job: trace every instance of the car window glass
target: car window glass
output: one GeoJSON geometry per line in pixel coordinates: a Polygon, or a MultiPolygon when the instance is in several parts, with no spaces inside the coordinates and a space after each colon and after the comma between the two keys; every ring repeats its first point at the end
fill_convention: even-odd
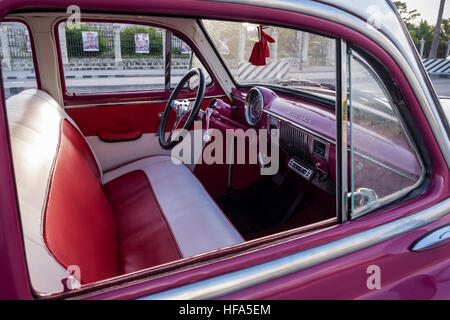
{"type": "MultiPolygon", "coordinates": [[[[65,22],[59,24],[58,31],[62,64],[63,66],[66,89],[69,94],[112,92],[129,92],[159,90],[165,90],[164,54],[165,50],[165,29],[149,26],[118,23],[82,23],[80,28],[70,28],[65,22]]],[[[184,41],[173,35],[172,40],[172,53],[171,60],[172,70],[171,83],[176,83],[188,69],[191,49],[184,41]]]]}
{"type": "Polygon", "coordinates": [[[26,89],[37,88],[37,84],[34,64],[31,40],[28,29],[25,24],[18,22],[2,22],[0,25],[0,60],[2,69],[2,73],[5,99],[26,89]]]}
{"type": "Polygon", "coordinates": [[[214,43],[226,66],[237,83],[242,84],[262,84],[278,86],[307,92],[312,94],[334,99],[335,81],[335,43],[334,39],[311,33],[297,30],[266,25],[262,26],[248,23],[210,20],[203,20],[204,25],[214,43]],[[262,41],[262,31],[268,48],[262,48],[256,45],[262,41]]]}
{"type": "Polygon", "coordinates": [[[367,210],[379,206],[400,192],[405,192],[417,183],[421,176],[421,165],[398,114],[395,106],[389,94],[381,81],[371,68],[358,57],[352,57],[350,64],[349,90],[350,96],[349,102],[350,106],[350,128],[351,182],[351,205],[354,212],[367,210]]]}

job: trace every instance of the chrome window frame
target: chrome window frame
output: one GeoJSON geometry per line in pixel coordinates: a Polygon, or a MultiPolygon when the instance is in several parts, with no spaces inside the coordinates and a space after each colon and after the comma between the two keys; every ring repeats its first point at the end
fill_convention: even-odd
{"type": "MultiPolygon", "coordinates": [[[[384,82],[368,61],[361,56],[358,52],[351,48],[350,47],[348,53],[351,58],[348,63],[353,59],[362,65],[364,68],[372,77],[376,81],[388,100],[394,114],[398,120],[401,127],[406,137],[408,143],[415,155],[420,169],[420,175],[418,180],[412,185],[389,195],[379,199],[379,205],[374,208],[364,206],[349,212],[351,221],[352,220],[378,210],[382,207],[404,196],[421,185],[424,181],[426,172],[424,162],[418,150],[418,148],[407,127],[393,100],[392,96],[386,86],[384,82]]],[[[376,160],[371,158],[367,155],[360,152],[354,152],[354,154],[365,158],[386,168],[387,166],[376,160]]],[[[351,73],[349,71],[348,78],[350,82],[351,73]]],[[[350,190],[349,197],[351,196],[353,190],[350,190]]],[[[391,171],[395,172],[393,169],[389,168],[391,171]]],[[[348,150],[352,151],[351,146],[348,150]]],[[[353,169],[352,171],[352,179],[353,177],[353,169]]],[[[352,206],[348,209],[351,210],[352,206]]],[[[354,165],[351,162],[350,165],[354,165]]]]}

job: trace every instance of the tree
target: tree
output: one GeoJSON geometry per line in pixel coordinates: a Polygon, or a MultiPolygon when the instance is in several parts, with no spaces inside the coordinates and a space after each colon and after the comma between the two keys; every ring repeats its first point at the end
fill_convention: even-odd
{"type": "Polygon", "coordinates": [[[441,33],[440,35],[441,41],[446,42],[450,40],[450,18],[448,18],[442,20],[441,29],[441,33]]]}
{"type": "MultiPolygon", "coordinates": [[[[417,23],[417,20],[421,17],[420,13],[416,10],[409,10],[407,6],[406,2],[399,1],[395,1],[394,3],[399,11],[400,15],[406,26],[415,45],[419,47],[421,38],[425,40],[425,53],[430,49],[430,45],[433,40],[433,36],[436,30],[435,26],[431,25],[426,21],[422,19],[417,23]]],[[[450,39],[450,18],[448,19],[442,19],[442,21],[439,34],[440,34],[437,49],[438,56],[442,57],[445,53],[446,42],[450,39]]]]}
{"type": "Polygon", "coordinates": [[[87,24],[81,24],[80,28],[70,29],[66,23],[65,28],[67,47],[68,58],[85,58],[89,57],[96,58],[113,58],[114,56],[113,47],[112,42],[108,39],[103,37],[102,33],[98,30],[94,28],[87,24]],[[83,51],[82,31],[94,31],[98,32],[98,39],[99,51],[83,51]]]}
{"type": "Polygon", "coordinates": [[[408,10],[406,2],[398,1],[394,1],[394,3],[398,10],[402,19],[405,23],[409,31],[411,26],[413,27],[414,25],[414,21],[420,17],[421,15],[416,9],[412,10],[408,10]]]}
{"type": "Polygon", "coordinates": [[[432,40],[434,30],[434,26],[429,25],[427,21],[423,20],[421,20],[419,24],[413,28],[412,37],[416,45],[419,43],[420,39],[424,39],[425,42],[431,42],[432,40]]]}

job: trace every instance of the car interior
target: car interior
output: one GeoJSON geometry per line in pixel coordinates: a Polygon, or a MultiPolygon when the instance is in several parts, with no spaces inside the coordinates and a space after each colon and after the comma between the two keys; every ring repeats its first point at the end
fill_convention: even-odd
{"type": "MultiPolygon", "coordinates": [[[[336,40],[316,32],[261,24],[256,21],[230,21],[181,17],[143,16],[86,13],[78,26],[71,26],[66,14],[55,12],[22,12],[7,17],[0,25],[9,37],[2,36],[2,74],[15,176],[30,280],[36,293],[48,295],[99,284],[112,279],[130,279],[165,272],[248,250],[294,235],[304,235],[337,225],[336,208],[336,40]]],[[[401,94],[388,84],[384,67],[361,48],[351,47],[348,79],[351,99],[348,190],[350,207],[355,216],[361,216],[390,204],[420,184],[424,173],[422,162],[398,108],[401,94]]]]}

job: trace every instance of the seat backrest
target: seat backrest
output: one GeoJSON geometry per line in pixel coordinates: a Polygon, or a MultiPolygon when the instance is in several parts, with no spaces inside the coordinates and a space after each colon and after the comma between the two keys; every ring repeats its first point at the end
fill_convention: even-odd
{"type": "Polygon", "coordinates": [[[80,131],[55,100],[43,91],[35,90],[26,90],[6,101],[9,124],[14,168],[28,265],[31,281],[35,290],[42,292],[60,291],[63,287],[61,281],[68,276],[67,268],[80,271],[81,283],[87,283],[118,275],[118,254],[117,229],[114,214],[103,191],[101,180],[101,170],[92,151],[80,131]]]}

